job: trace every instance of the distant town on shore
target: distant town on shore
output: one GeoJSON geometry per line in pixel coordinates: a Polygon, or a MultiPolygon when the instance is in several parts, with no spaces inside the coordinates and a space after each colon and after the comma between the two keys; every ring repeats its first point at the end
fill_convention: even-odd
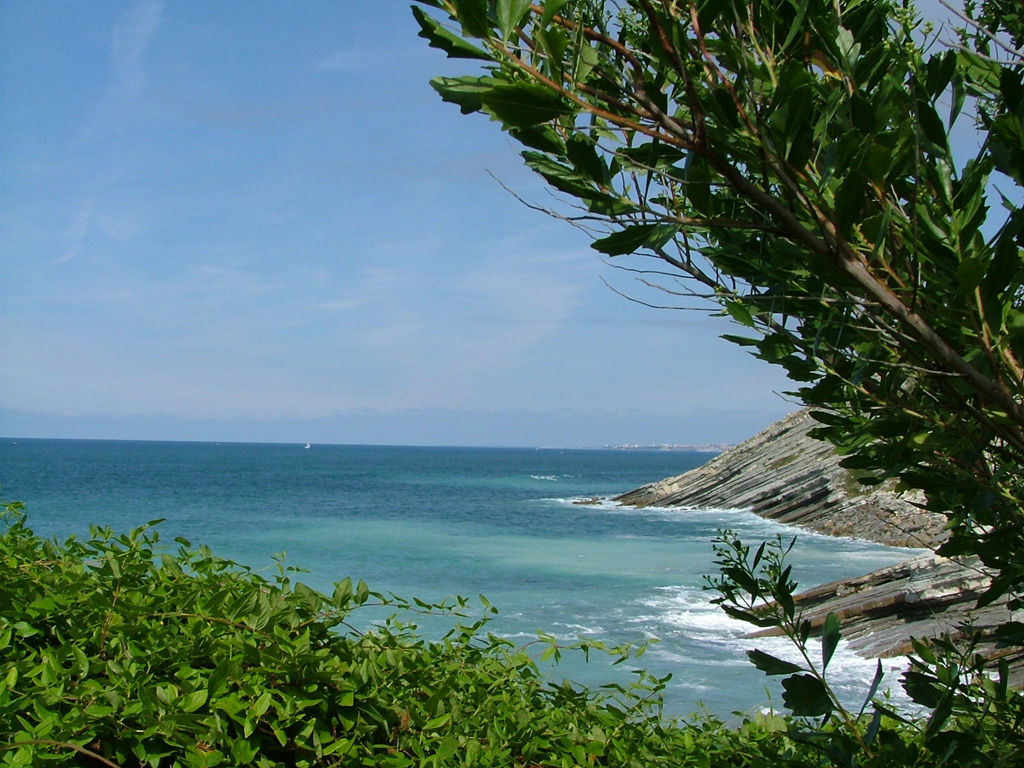
{"type": "Polygon", "coordinates": [[[733,447],[733,444],[652,444],[648,445],[630,444],[623,444],[621,445],[609,445],[604,447],[608,450],[628,450],[661,451],[698,452],[720,453],[733,447]]]}

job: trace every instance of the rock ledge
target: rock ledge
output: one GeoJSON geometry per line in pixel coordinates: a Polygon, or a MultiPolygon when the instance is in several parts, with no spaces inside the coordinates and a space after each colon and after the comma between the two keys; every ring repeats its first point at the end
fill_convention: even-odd
{"type": "Polygon", "coordinates": [[[915,497],[898,496],[886,487],[874,489],[859,484],[853,473],[839,466],[840,459],[826,442],[811,438],[808,434],[817,424],[804,409],[775,423],[757,435],[687,473],[643,486],[613,499],[621,504],[639,507],[743,508],[770,519],[805,527],[821,533],[869,539],[892,546],[935,548],[945,537],[945,517],[923,511],[914,504],[915,497]]]}

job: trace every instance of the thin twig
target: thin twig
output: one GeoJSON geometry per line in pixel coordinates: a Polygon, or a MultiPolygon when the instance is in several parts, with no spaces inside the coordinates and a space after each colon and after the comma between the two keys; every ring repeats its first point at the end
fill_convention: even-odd
{"type": "Polygon", "coordinates": [[[43,745],[69,749],[89,757],[102,763],[110,768],[122,768],[119,765],[107,759],[95,752],[79,745],[72,743],[46,739],[35,739],[31,740],[26,740],[14,741],[6,745],[0,745],[0,751],[8,750],[25,745],[43,745]]]}

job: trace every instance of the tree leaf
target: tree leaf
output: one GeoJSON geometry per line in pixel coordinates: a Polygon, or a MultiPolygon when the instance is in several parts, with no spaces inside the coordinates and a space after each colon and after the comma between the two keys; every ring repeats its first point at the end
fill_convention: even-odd
{"type": "Polygon", "coordinates": [[[547,155],[534,152],[523,152],[522,156],[527,166],[542,176],[547,182],[560,191],[585,200],[590,198],[598,193],[590,183],[572,168],[557,162],[547,155]]]}
{"type": "Polygon", "coordinates": [[[743,609],[737,608],[724,603],[720,605],[724,612],[731,617],[758,627],[763,628],[776,627],[778,624],[777,620],[769,615],[764,615],[743,609]]]}
{"type": "Polygon", "coordinates": [[[576,56],[573,77],[577,82],[582,82],[586,80],[590,74],[600,61],[600,55],[597,50],[585,44],[580,46],[576,50],[576,56]]]}
{"type": "Polygon", "coordinates": [[[455,737],[449,736],[443,739],[436,753],[436,757],[437,763],[441,763],[455,754],[458,749],[458,741],[455,737]]]}
{"type": "Polygon", "coordinates": [[[204,689],[199,689],[187,695],[182,698],[180,704],[182,711],[189,713],[194,712],[207,703],[208,691],[204,689]]]}
{"type": "Polygon", "coordinates": [[[1022,82],[1022,74],[1014,69],[1009,67],[1001,68],[1000,75],[1000,93],[1004,101],[1009,112],[1014,113],[1018,112],[1024,99],[1024,82],[1022,82]]]}
{"type": "Polygon", "coordinates": [[[828,666],[838,645],[841,635],[839,618],[831,611],[827,616],[822,628],[822,638],[821,642],[822,656],[822,670],[824,671],[828,666]]]}
{"type": "Polygon", "coordinates": [[[860,716],[864,713],[878,689],[884,677],[884,672],[881,659],[876,662],[876,670],[871,684],[865,697],[860,712],[860,716]]]}
{"type": "Polygon", "coordinates": [[[903,687],[907,694],[915,703],[930,709],[937,707],[943,698],[943,692],[939,683],[933,676],[922,673],[918,671],[910,670],[903,675],[902,681],[903,687]]]}
{"type": "Polygon", "coordinates": [[[479,94],[484,107],[502,123],[511,127],[526,127],[548,122],[571,111],[559,95],[540,84],[518,81],[511,83],[499,83],[479,94]]]}
{"type": "Polygon", "coordinates": [[[467,114],[482,111],[483,105],[481,94],[493,87],[494,79],[487,77],[469,76],[461,77],[439,77],[431,79],[430,84],[441,96],[444,101],[458,105],[462,114],[467,114]]]}
{"type": "Polygon", "coordinates": [[[490,30],[487,7],[489,0],[451,0],[452,4],[456,10],[458,19],[465,34],[472,37],[481,38],[487,37],[490,30]]]}
{"type": "Polygon", "coordinates": [[[591,247],[600,252],[612,256],[630,254],[642,248],[657,248],[662,246],[672,238],[678,229],[674,226],[662,223],[630,225],[623,229],[608,236],[592,242],[591,247]]]}
{"type": "Polygon", "coordinates": [[[956,272],[961,290],[967,293],[973,292],[981,283],[986,276],[987,272],[988,263],[977,257],[967,257],[959,265],[956,272]]]}
{"type": "Polygon", "coordinates": [[[353,587],[351,577],[347,577],[336,584],[331,601],[336,607],[342,608],[346,607],[353,595],[353,587]]]}
{"type": "Polygon", "coordinates": [[[745,326],[753,328],[755,325],[753,317],[750,311],[742,302],[734,301],[728,301],[725,305],[727,313],[736,321],[745,326]]]}
{"type": "Polygon", "coordinates": [[[566,142],[566,153],[574,168],[583,176],[589,180],[601,184],[606,183],[608,179],[608,170],[606,165],[595,149],[593,142],[583,136],[574,136],[566,142]]]}
{"type": "Polygon", "coordinates": [[[556,131],[549,125],[541,125],[522,128],[509,128],[510,135],[525,146],[538,150],[545,153],[560,154],[565,151],[565,145],[556,131]]]}
{"type": "Polygon", "coordinates": [[[421,30],[418,36],[427,40],[430,46],[444,51],[449,58],[491,60],[492,56],[482,49],[472,44],[455,34],[417,7],[413,6],[412,10],[413,14],[420,26],[421,30]]]}
{"type": "Polygon", "coordinates": [[[208,699],[214,699],[218,698],[225,687],[232,667],[232,663],[230,658],[223,658],[217,665],[210,674],[207,685],[208,699]]]}
{"type": "Polygon", "coordinates": [[[370,596],[370,592],[366,583],[361,578],[357,584],[354,599],[358,605],[364,605],[370,596]]]}
{"type": "Polygon", "coordinates": [[[945,147],[946,143],[946,132],[941,120],[932,105],[920,99],[917,105],[917,119],[926,138],[939,147],[945,147]]]}
{"type": "Polygon", "coordinates": [[[770,676],[791,674],[801,672],[802,668],[798,665],[793,663],[776,657],[756,649],[747,652],[748,657],[755,667],[770,676]]]}
{"type": "Polygon", "coordinates": [[[833,711],[833,703],[826,689],[819,679],[809,674],[801,674],[792,676],[782,681],[784,703],[794,716],[809,717],[827,715],[833,711]]]}
{"type": "Polygon", "coordinates": [[[555,15],[559,13],[567,4],[569,0],[546,0],[543,4],[543,12],[541,24],[546,27],[551,21],[555,15]]]}
{"type": "Polygon", "coordinates": [[[497,0],[497,14],[498,24],[504,40],[509,40],[512,36],[515,29],[520,26],[523,18],[529,9],[531,0],[497,0]]]}
{"type": "Polygon", "coordinates": [[[854,225],[860,221],[863,207],[866,197],[864,184],[857,172],[851,172],[841,183],[836,193],[834,206],[836,219],[840,231],[846,234],[850,232],[854,225]]]}
{"type": "Polygon", "coordinates": [[[932,56],[928,61],[926,67],[926,88],[931,98],[937,98],[948,86],[956,70],[957,53],[953,50],[947,50],[939,54],[932,56]]]}

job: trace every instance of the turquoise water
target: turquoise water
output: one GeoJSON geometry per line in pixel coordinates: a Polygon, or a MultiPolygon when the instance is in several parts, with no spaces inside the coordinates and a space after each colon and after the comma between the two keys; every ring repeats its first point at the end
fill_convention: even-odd
{"type": "MultiPolygon", "coordinates": [[[[286,564],[309,570],[300,579],[325,592],[342,578],[364,579],[373,590],[434,601],[451,595],[484,596],[500,610],[492,631],[526,643],[541,630],[568,641],[584,635],[613,643],[657,639],[639,663],[657,675],[673,674],[665,696],[669,712],[687,715],[701,704],[722,715],[778,700],[778,690],[743,655],[756,643],[742,636],[749,627],[726,618],[701,588],[705,574],[713,573],[711,540],[719,529],[728,527],[753,543],[781,532],[800,535],[793,556],[796,579],[804,586],[865,572],[907,557],[908,551],[792,530],[738,510],[634,510],[611,504],[577,505],[579,499],[610,496],[700,465],[709,454],[680,452],[333,446],[2,439],[0,443],[0,488],[4,499],[26,501],[31,527],[46,535],[86,534],[91,523],[125,530],[159,517],[164,541],[182,536],[219,554],[257,568],[270,567],[276,554],[286,554],[286,564]]],[[[551,673],[593,686],[629,678],[629,668],[570,657],[551,673]]],[[[842,651],[833,664],[852,702],[872,677],[875,663],[842,651]]],[[[784,656],[790,651],[779,640],[757,640],[756,646],[784,656]]],[[[894,689],[901,661],[887,662],[894,689]]]]}

